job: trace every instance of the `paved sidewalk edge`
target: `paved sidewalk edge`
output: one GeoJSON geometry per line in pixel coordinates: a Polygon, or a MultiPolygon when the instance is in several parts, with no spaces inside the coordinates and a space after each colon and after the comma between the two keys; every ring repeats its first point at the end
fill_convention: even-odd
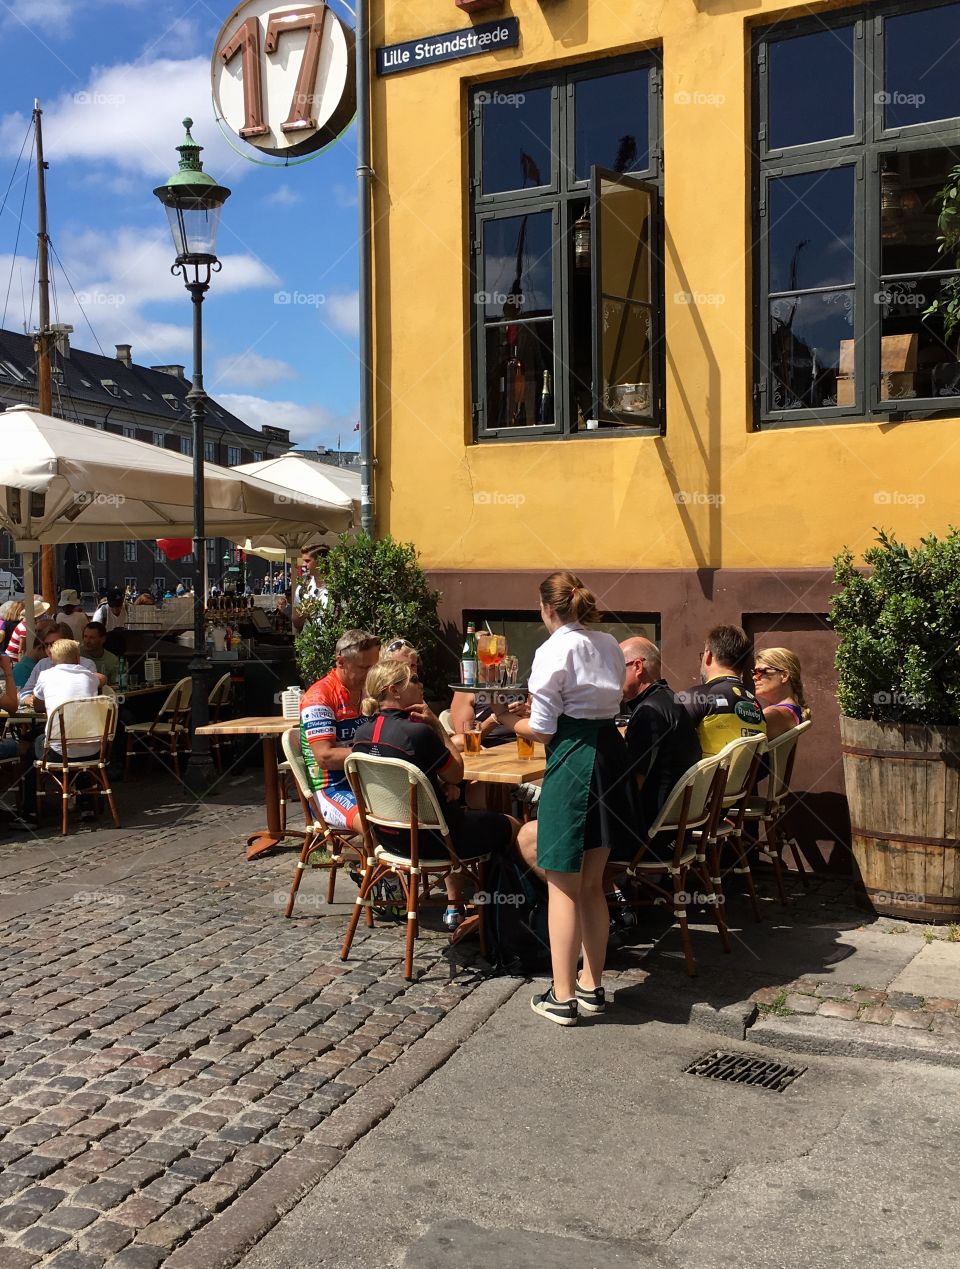
{"type": "Polygon", "coordinates": [[[363,1086],[362,1099],[352,1098],[304,1137],[303,1141],[256,1182],[237,1200],[178,1248],[164,1261],[164,1269],[229,1269],[251,1250],[315,1185],[343,1159],[349,1149],[393,1110],[403,1097],[432,1075],[527,981],[516,977],[485,980],[403,1056],[363,1086]]]}
{"type": "Polygon", "coordinates": [[[914,1031],[906,1038],[905,1029],[876,1024],[808,1016],[801,1021],[791,1017],[765,1016],[747,1030],[745,1040],[765,1047],[817,1055],[873,1058],[888,1061],[916,1061],[952,1068],[960,1068],[960,1047],[946,1043],[940,1038],[914,1031]]]}

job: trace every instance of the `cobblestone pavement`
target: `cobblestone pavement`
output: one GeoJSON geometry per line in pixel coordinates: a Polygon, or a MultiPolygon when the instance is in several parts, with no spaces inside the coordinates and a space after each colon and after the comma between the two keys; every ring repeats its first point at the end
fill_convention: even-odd
{"type": "MultiPolygon", "coordinates": [[[[418,982],[402,979],[400,926],[384,925],[369,933],[362,924],[349,963],[339,962],[344,915],[321,915],[317,900],[326,879],[308,874],[295,921],[281,918],[295,856],[288,850],[249,865],[243,860],[242,837],[263,809],[222,803],[172,813],[180,854],[170,859],[171,826],[154,828],[146,810],[134,830],[101,831],[0,846],[0,893],[34,906],[6,921],[0,965],[0,1269],[47,1265],[63,1269],[149,1269],[171,1258],[190,1265],[189,1242],[204,1226],[265,1228],[340,1157],[317,1133],[329,1115],[404,1055],[478,985],[477,977],[447,962],[443,935],[425,930],[417,949],[418,982]]],[[[353,886],[343,879],[337,893],[350,900],[353,886]]]]}
{"type": "Polygon", "coordinates": [[[753,993],[750,999],[757,1004],[761,1013],[771,1013],[779,1016],[814,1015],[838,1020],[908,1028],[956,1039],[960,1038],[960,1003],[957,999],[920,997],[909,993],[892,991],[888,992],[829,982],[801,979],[779,987],[765,987],[753,993]]]}

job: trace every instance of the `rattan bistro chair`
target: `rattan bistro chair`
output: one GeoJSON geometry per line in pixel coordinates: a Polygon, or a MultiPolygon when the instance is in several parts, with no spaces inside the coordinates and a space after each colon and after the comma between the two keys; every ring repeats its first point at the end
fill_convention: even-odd
{"type": "Polygon", "coordinates": [[[191,695],[192,681],[189,676],[178,681],[168,695],[156,718],[151,722],[133,723],[126,726],[126,748],[124,774],[128,774],[130,759],[138,749],[155,757],[169,755],[176,775],[180,777],[180,754],[190,746],[191,695]]]}
{"type": "Polygon", "coordinates": [[[708,904],[713,915],[725,950],[730,951],[729,938],[720,908],[721,903],[708,868],[702,865],[704,853],[691,837],[690,830],[708,828],[721,809],[727,767],[721,754],[700,761],[690,768],[675,785],[649,829],[646,841],[632,863],[626,869],[627,874],[639,887],[652,893],[654,904],[671,904],[681,935],[687,971],[690,976],[697,974],[688,925],[688,909],[692,898],[687,884],[691,875],[704,886],[708,904]],[[646,857],[657,837],[672,841],[671,858],[667,861],[646,857]],[[669,884],[661,880],[663,873],[669,874],[669,884]]]}
{"type": "MultiPolygon", "coordinates": [[[[344,768],[357,799],[366,857],[361,887],[342,948],[341,960],[347,960],[363,906],[369,908],[374,885],[389,875],[397,877],[406,901],[407,919],[404,973],[408,981],[413,975],[413,952],[418,930],[421,899],[430,901],[432,885],[451,872],[464,871],[474,880],[479,891],[485,890],[488,854],[463,862],[456,853],[445,817],[426,774],[412,764],[402,760],[352,753],[345,761],[344,768]],[[410,855],[393,853],[378,843],[374,833],[377,827],[409,831],[410,855]],[[430,857],[421,857],[421,833],[436,835],[428,838],[430,857]],[[446,853],[441,857],[435,837],[441,837],[446,853]]],[[[481,952],[486,955],[487,945],[483,904],[478,915],[481,952]]]]}
{"type": "MultiPolygon", "coordinates": [[[[813,725],[809,719],[763,745],[760,756],[766,758],[768,774],[766,796],[759,796],[748,799],[744,809],[743,827],[756,833],[758,854],[761,859],[772,864],[779,898],[785,907],[787,900],[783,879],[783,851],[786,844],[781,827],[792,779],[798,740],[813,725]],[[761,827],[764,836],[760,841],[759,834],[761,827]]],[[[795,851],[797,866],[803,879],[804,871],[799,852],[795,851]]]]}
{"type": "Polygon", "coordinates": [[[721,858],[724,847],[729,846],[735,853],[736,861],[731,869],[733,876],[744,876],[755,919],[762,919],[749,860],[749,848],[744,840],[743,825],[748,800],[755,787],[762,752],[766,744],[764,734],[759,734],[730,741],[719,754],[726,768],[724,790],[716,813],[704,828],[694,830],[691,835],[702,846],[701,859],[709,866],[713,883],[719,892],[723,894],[721,858]]]}
{"type": "MultiPolygon", "coordinates": [[[[295,871],[284,916],[291,917],[300,883],[313,855],[319,852],[329,855],[329,861],[323,861],[321,866],[329,869],[326,903],[331,905],[334,901],[337,872],[344,864],[344,856],[347,852],[351,860],[364,862],[362,842],[357,836],[332,829],[318,813],[309,782],[305,764],[300,750],[299,727],[295,726],[282,734],[281,741],[288,770],[296,788],[305,819],[304,842],[295,871]]],[[[368,927],[374,926],[372,909],[368,907],[366,911],[368,927]]]]}
{"type": "Polygon", "coordinates": [[[41,799],[46,793],[42,783],[46,776],[60,790],[61,810],[61,832],[64,836],[69,830],[69,798],[81,791],[107,798],[115,826],[120,828],[120,821],[107,774],[113,740],[116,732],[118,709],[116,700],[109,696],[95,696],[68,701],[56,708],[48,720],[42,756],[35,761],[38,813],[41,799]],[[76,756],[77,746],[99,745],[97,752],[89,756],[76,756]]]}
{"type": "MultiPolygon", "coordinates": [[[[232,700],[232,674],[228,671],[218,679],[208,696],[209,723],[216,723],[223,720],[232,700]]],[[[210,751],[218,775],[223,773],[223,746],[230,743],[230,739],[214,735],[210,740],[210,751]]]]}

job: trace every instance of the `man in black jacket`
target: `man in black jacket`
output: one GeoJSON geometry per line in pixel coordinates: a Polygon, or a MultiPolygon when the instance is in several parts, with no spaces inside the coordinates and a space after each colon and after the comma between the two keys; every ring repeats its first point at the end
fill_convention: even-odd
{"type": "Polygon", "coordinates": [[[626,729],[625,739],[633,761],[639,787],[640,829],[645,834],[677,782],[689,768],[701,759],[701,748],[695,728],[687,712],[661,674],[661,659],[658,647],[646,638],[634,637],[620,643],[627,669],[624,697],[630,716],[626,729]]]}

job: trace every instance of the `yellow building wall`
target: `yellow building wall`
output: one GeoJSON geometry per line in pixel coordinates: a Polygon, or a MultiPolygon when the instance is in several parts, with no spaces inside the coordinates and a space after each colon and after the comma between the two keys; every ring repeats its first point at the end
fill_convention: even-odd
{"type": "MultiPolygon", "coordinates": [[[[811,7],[801,3],[730,0],[510,0],[504,11],[521,19],[521,47],[374,81],[377,522],[379,529],[415,543],[430,570],[574,567],[578,569],[796,568],[826,566],[842,544],[862,551],[879,524],[912,541],[957,519],[954,477],[960,436],[956,421],[819,425],[757,432],[751,431],[750,78],[748,50],[751,24],[811,7]],[[582,435],[563,440],[472,443],[468,157],[465,85],[560,64],[595,60],[651,45],[662,45],[666,245],[667,435],[641,438],[582,435]],[[701,303],[678,302],[692,293],[701,303]]],[[[448,0],[379,0],[375,45],[458,29],[470,21],[448,0]]]]}

